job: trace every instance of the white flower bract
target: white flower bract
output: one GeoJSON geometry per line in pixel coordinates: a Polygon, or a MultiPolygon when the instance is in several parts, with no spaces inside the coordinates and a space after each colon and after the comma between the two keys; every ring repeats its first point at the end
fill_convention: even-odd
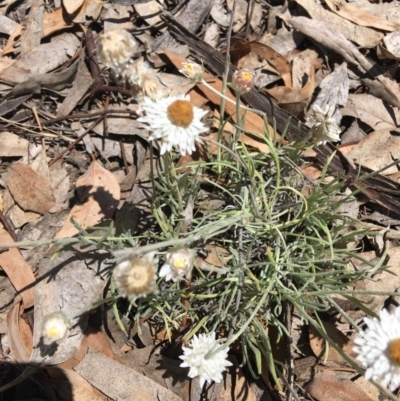
{"type": "Polygon", "coordinates": [[[127,73],[127,79],[131,88],[133,94],[136,98],[137,102],[141,104],[144,98],[148,97],[154,101],[159,98],[165,97],[160,83],[154,70],[151,68],[149,63],[140,59],[138,59],[131,64],[127,73]]]}
{"type": "Polygon", "coordinates": [[[222,379],[222,373],[225,369],[225,367],[232,366],[232,363],[226,360],[229,349],[229,347],[225,348],[214,355],[207,359],[205,357],[209,352],[217,349],[221,345],[219,341],[215,339],[215,332],[211,332],[208,334],[201,334],[198,336],[194,335],[193,339],[189,343],[190,348],[183,347],[184,355],[179,357],[184,361],[180,366],[190,368],[188,376],[191,378],[199,377],[200,381],[200,387],[203,387],[205,382],[210,384],[213,380],[218,384],[222,379]]]}
{"type": "Polygon", "coordinates": [[[368,380],[372,379],[380,382],[385,387],[389,387],[392,392],[400,386],[400,307],[398,307],[394,314],[390,314],[386,309],[381,310],[379,314],[380,319],[372,318],[365,318],[364,320],[368,327],[365,331],[360,334],[354,341],[356,345],[354,351],[358,354],[357,359],[366,369],[365,376],[368,380]]]}
{"type": "Polygon", "coordinates": [[[167,253],[165,259],[166,263],[162,267],[159,273],[159,277],[165,277],[165,281],[171,281],[175,282],[185,277],[190,277],[193,266],[194,256],[194,251],[186,248],[179,249],[173,250],[167,253]]]}
{"type": "Polygon", "coordinates": [[[306,119],[307,124],[309,124],[311,128],[311,132],[313,136],[314,141],[317,145],[324,144],[328,141],[335,142],[340,141],[340,137],[339,135],[341,131],[334,118],[332,117],[335,111],[336,105],[329,106],[327,104],[323,110],[317,105],[311,105],[311,112],[306,119]]]}
{"type": "Polygon", "coordinates": [[[53,343],[58,343],[65,339],[69,333],[70,323],[68,319],[63,312],[59,311],[48,315],[43,318],[42,333],[43,342],[45,345],[49,345],[53,343]]]}
{"type": "Polygon", "coordinates": [[[185,155],[187,151],[190,155],[195,149],[195,141],[199,139],[199,135],[209,130],[201,121],[201,120],[207,112],[191,105],[189,96],[181,96],[162,98],[154,101],[149,98],[145,98],[141,104],[142,109],[146,115],[138,119],[138,121],[148,124],[149,128],[152,133],[149,140],[161,139],[161,146],[160,153],[163,154],[167,151],[171,151],[174,146],[178,147],[181,154],[185,155]]]}
{"type": "Polygon", "coordinates": [[[117,76],[124,76],[131,62],[131,58],[137,50],[139,46],[138,43],[129,32],[123,29],[118,29],[105,32],[99,36],[98,43],[99,53],[102,60],[106,67],[111,68],[117,76]]]}

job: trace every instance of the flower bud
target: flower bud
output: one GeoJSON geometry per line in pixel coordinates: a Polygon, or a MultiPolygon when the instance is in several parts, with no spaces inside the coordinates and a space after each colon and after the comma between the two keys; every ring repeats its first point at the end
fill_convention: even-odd
{"type": "Polygon", "coordinates": [[[180,72],[189,79],[194,82],[201,82],[203,78],[204,73],[204,69],[201,65],[191,62],[184,62],[183,64],[182,62],[182,67],[183,68],[178,71],[180,72]]]}
{"type": "Polygon", "coordinates": [[[234,72],[232,79],[232,86],[235,91],[240,94],[248,93],[253,87],[255,82],[254,81],[255,76],[254,71],[253,71],[249,69],[241,69],[234,72]]]}
{"type": "Polygon", "coordinates": [[[168,281],[172,279],[175,282],[185,277],[187,278],[190,277],[193,266],[194,258],[194,251],[186,248],[181,248],[183,249],[174,250],[167,253],[165,258],[166,262],[162,267],[159,274],[160,277],[165,277],[165,280],[168,281]]]}
{"type": "Polygon", "coordinates": [[[59,343],[67,337],[71,326],[70,322],[64,313],[60,311],[49,314],[44,317],[43,321],[42,332],[43,342],[45,345],[49,345],[53,343],[59,343]]]}

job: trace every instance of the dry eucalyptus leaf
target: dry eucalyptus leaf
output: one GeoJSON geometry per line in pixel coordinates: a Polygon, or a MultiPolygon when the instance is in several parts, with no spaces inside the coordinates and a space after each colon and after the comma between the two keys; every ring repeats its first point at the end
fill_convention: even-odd
{"type": "MultiPolygon", "coordinates": [[[[386,47],[387,52],[390,53],[391,57],[390,58],[396,59],[396,60],[400,59],[400,31],[397,31],[390,34],[386,35],[383,41],[386,47]]],[[[387,57],[388,59],[387,55],[386,53],[386,59],[387,57]]]]}
{"type": "MultiPolygon", "coordinates": [[[[354,343],[345,335],[333,325],[327,322],[322,322],[327,335],[330,337],[333,342],[337,345],[349,356],[354,357],[355,355],[353,351],[354,343]]],[[[310,325],[309,333],[310,345],[315,356],[320,359],[324,360],[325,354],[326,341],[325,340],[314,327],[310,325]]],[[[331,346],[329,346],[329,351],[327,359],[329,361],[343,362],[345,361],[341,355],[331,346]]]]}
{"type": "MultiPolygon", "coordinates": [[[[390,164],[395,160],[400,158],[400,137],[392,132],[392,130],[384,129],[371,132],[357,144],[353,148],[348,154],[354,161],[375,171],[379,170],[390,164]]],[[[398,167],[394,165],[381,172],[385,175],[398,173],[398,167]]]]}
{"type": "MultiPolygon", "coordinates": [[[[372,294],[382,292],[396,292],[400,287],[400,247],[398,247],[389,249],[388,254],[389,260],[383,265],[389,268],[390,272],[381,270],[380,272],[374,275],[372,280],[370,279],[359,280],[353,285],[353,289],[370,292],[372,294]]],[[[388,296],[388,295],[355,294],[354,297],[367,304],[368,308],[378,314],[388,296]]],[[[360,256],[364,259],[372,263],[373,267],[379,262],[379,258],[377,258],[374,250],[369,252],[363,252],[360,256]]],[[[357,270],[371,270],[374,268],[364,263],[354,257],[351,261],[357,270]]],[[[358,315],[365,316],[364,312],[356,314],[358,315]]]]}
{"type": "Polygon", "coordinates": [[[325,10],[321,4],[313,0],[297,0],[295,1],[305,9],[313,20],[322,22],[327,21],[333,24],[336,28],[339,31],[349,40],[353,41],[363,48],[371,48],[377,46],[382,39],[384,35],[381,33],[369,28],[357,25],[327,10],[325,10]]]}
{"type": "Polygon", "coordinates": [[[22,156],[26,154],[28,150],[29,145],[29,141],[25,139],[20,137],[20,136],[7,131],[3,131],[5,132],[0,132],[0,157],[13,157],[22,156]]]}
{"type": "Polygon", "coordinates": [[[220,36],[220,29],[218,24],[216,23],[211,23],[206,30],[205,34],[204,35],[204,42],[214,48],[217,47],[219,38],[220,36]]]}
{"type": "MultiPolygon", "coordinates": [[[[162,386],[165,386],[184,400],[188,400],[187,383],[187,372],[179,366],[181,362],[178,360],[168,358],[160,355],[158,351],[154,349],[154,345],[146,347],[132,350],[121,357],[122,361],[131,368],[162,386]]],[[[157,338],[165,339],[165,332],[157,338]]]]}
{"type": "Polygon", "coordinates": [[[56,205],[60,205],[66,201],[70,187],[70,180],[69,175],[65,167],[62,163],[62,160],[60,160],[53,164],[50,168],[50,182],[56,202],[56,205]]]}
{"type": "Polygon", "coordinates": [[[20,51],[20,55],[23,55],[40,45],[41,40],[43,36],[44,3],[44,0],[33,0],[30,11],[28,17],[24,21],[24,28],[21,34],[20,45],[19,49],[20,51]]]}
{"type": "Polygon", "coordinates": [[[72,14],[73,14],[81,7],[85,0],[63,0],[63,5],[67,13],[71,15],[72,14]]]}
{"type": "MultiPolygon", "coordinates": [[[[31,163],[30,165],[31,169],[41,176],[50,184],[50,175],[48,163],[50,159],[51,158],[47,157],[44,149],[42,149],[42,150],[37,156],[31,163]]],[[[26,164],[28,163],[23,163],[26,164]]]]}
{"type": "Polygon", "coordinates": [[[120,156],[121,152],[121,146],[119,142],[117,141],[105,138],[94,137],[90,139],[92,140],[91,141],[98,150],[100,153],[101,151],[102,156],[108,159],[109,158],[117,156],[120,156]]]}
{"type": "Polygon", "coordinates": [[[393,106],[400,107],[400,88],[397,82],[386,77],[382,74],[380,69],[362,54],[353,43],[352,43],[339,31],[335,27],[332,23],[324,21],[316,21],[303,17],[294,17],[289,20],[289,24],[314,40],[343,57],[345,61],[356,65],[361,72],[374,75],[374,80],[370,79],[363,79],[363,83],[378,96],[393,106]]]}
{"type": "Polygon", "coordinates": [[[5,181],[10,192],[15,200],[24,211],[32,211],[43,215],[55,205],[55,199],[51,189],[50,184],[30,167],[22,163],[18,163],[10,166],[5,176],[5,181]]]}
{"type": "MultiPolygon", "coordinates": [[[[242,29],[246,22],[247,18],[249,4],[250,3],[244,0],[236,0],[236,7],[233,24],[233,28],[232,29],[234,33],[238,32],[242,29]]],[[[229,11],[233,11],[233,1],[235,0],[227,0],[227,6],[229,11]]]]}
{"type": "Polygon", "coordinates": [[[213,20],[219,25],[223,27],[228,27],[230,22],[231,16],[227,11],[224,6],[225,2],[224,0],[215,0],[212,8],[210,12],[210,14],[213,20]]]}
{"type": "Polygon", "coordinates": [[[29,337],[29,342],[26,336],[26,327],[27,323],[25,322],[21,324],[21,329],[20,331],[21,316],[20,304],[16,302],[12,307],[7,317],[7,334],[11,355],[14,361],[21,363],[28,363],[31,355],[33,342],[32,339],[32,334],[30,328],[28,333],[29,337]]]}
{"type": "Polygon", "coordinates": [[[8,94],[6,98],[21,96],[26,94],[39,93],[43,89],[50,89],[55,91],[59,91],[63,89],[67,86],[71,84],[74,76],[77,70],[78,63],[74,63],[74,64],[60,72],[52,73],[40,74],[16,85],[8,94]]]}
{"type": "Polygon", "coordinates": [[[135,10],[139,16],[145,20],[149,25],[154,25],[161,22],[161,18],[160,16],[163,9],[162,5],[158,2],[156,0],[152,0],[142,4],[139,3],[134,5],[135,10]]]}
{"type": "Polygon", "coordinates": [[[113,215],[118,205],[120,197],[120,189],[119,184],[113,174],[94,161],[89,168],[87,172],[78,179],[76,183],[76,188],[80,202],[73,206],[65,222],[63,227],[57,235],[56,238],[64,238],[74,236],[78,231],[71,221],[71,217],[83,228],[91,227],[98,223],[104,218],[111,218],[113,215]]]}
{"type": "Polygon", "coordinates": [[[79,10],[79,12],[74,14],[73,22],[76,24],[83,24],[88,20],[97,20],[101,12],[103,5],[103,3],[97,0],[85,0],[79,10]]]}
{"type": "MultiPolygon", "coordinates": [[[[0,253],[0,267],[2,268],[17,291],[21,291],[20,295],[22,298],[25,309],[33,306],[35,297],[34,292],[35,278],[30,267],[23,258],[20,252],[17,248],[11,248],[0,253]],[[21,290],[25,288],[25,290],[21,290]]],[[[13,241],[10,235],[2,228],[0,228],[0,243],[12,243],[13,241]]]]}
{"type": "Polygon", "coordinates": [[[337,14],[347,19],[352,21],[358,25],[363,26],[372,27],[380,30],[393,32],[394,31],[400,30],[400,25],[398,22],[385,19],[368,13],[359,8],[347,3],[342,0],[325,0],[325,2],[332,11],[337,14]]]}
{"type": "Polygon", "coordinates": [[[77,373],[69,369],[63,369],[59,367],[46,367],[45,371],[50,378],[50,385],[57,389],[58,393],[64,396],[71,393],[70,401],[104,401],[106,397],[93,387],[77,373]]]}
{"type": "Polygon", "coordinates": [[[314,67],[311,65],[309,65],[308,72],[308,76],[306,75],[307,80],[302,88],[299,89],[283,86],[272,88],[267,90],[268,93],[275,98],[280,106],[286,110],[292,115],[298,117],[302,117],[314,91],[315,87],[314,78],[314,67]]]}
{"type": "Polygon", "coordinates": [[[349,94],[347,103],[345,108],[341,109],[341,113],[344,115],[348,115],[358,119],[369,126],[374,130],[396,130],[399,122],[400,122],[399,113],[394,109],[390,107],[381,100],[369,94],[349,94]]]}
{"type": "Polygon", "coordinates": [[[337,378],[334,372],[329,371],[325,371],[318,374],[307,384],[305,388],[310,395],[319,401],[374,401],[356,385],[350,380],[337,378]]]}
{"type": "Polygon", "coordinates": [[[292,69],[290,64],[286,58],[268,45],[259,42],[253,41],[247,41],[239,38],[232,40],[231,53],[232,62],[234,63],[251,52],[255,53],[264,59],[273,66],[282,78],[284,82],[287,87],[292,87],[291,71],[292,69]]]}
{"type": "Polygon", "coordinates": [[[298,49],[299,45],[303,42],[305,37],[302,33],[293,30],[289,32],[278,32],[277,36],[264,35],[264,37],[259,41],[266,44],[281,54],[286,56],[290,53],[297,49],[298,49]]]}
{"type": "MultiPolygon", "coordinates": [[[[113,134],[122,135],[137,135],[147,140],[149,135],[148,131],[143,129],[143,125],[135,119],[129,118],[131,117],[121,115],[117,116],[111,114],[107,118],[107,122],[108,132],[113,134]]],[[[97,135],[104,136],[104,120],[93,129],[93,130],[97,135]]],[[[86,128],[93,123],[93,122],[82,124],[86,128]]]]}
{"type": "Polygon", "coordinates": [[[71,84],[73,79],[73,84],[62,104],[59,107],[56,116],[57,117],[69,115],[75,108],[78,103],[83,97],[89,89],[93,83],[93,80],[88,70],[84,61],[85,59],[83,54],[81,53],[79,65],[74,65],[75,69],[77,66],[77,72],[74,80],[73,77],[74,73],[71,70],[71,76],[65,80],[66,83],[71,84]]]}
{"type": "Polygon", "coordinates": [[[349,85],[349,81],[347,73],[347,64],[343,62],[340,66],[336,66],[335,70],[331,74],[324,78],[320,85],[320,91],[316,99],[322,102],[320,103],[316,103],[323,107],[328,104],[331,105],[335,104],[345,106],[348,100],[349,85]]]}
{"type": "Polygon", "coordinates": [[[5,16],[0,15],[0,33],[8,35],[10,35],[12,32],[18,25],[15,21],[5,16]]]}
{"type": "Polygon", "coordinates": [[[48,43],[44,43],[34,49],[21,57],[7,69],[3,70],[0,76],[1,79],[15,84],[23,82],[53,70],[59,67],[70,59],[76,52],[80,44],[80,40],[74,35],[70,33],[63,33],[55,37],[48,43]]]}
{"type": "MultiPolygon", "coordinates": [[[[43,26],[43,37],[48,36],[53,33],[73,26],[70,21],[66,21],[64,14],[63,8],[59,8],[51,13],[44,15],[43,26]]],[[[23,30],[23,24],[17,24],[13,30],[7,43],[2,52],[3,56],[11,52],[16,51],[15,46],[16,41],[21,38],[21,34],[23,30]]]]}
{"type": "Polygon", "coordinates": [[[23,226],[27,223],[37,220],[41,217],[41,215],[33,212],[25,212],[16,204],[14,204],[11,208],[8,213],[8,216],[12,222],[15,228],[19,228],[23,226]]]}
{"type": "Polygon", "coordinates": [[[373,400],[381,400],[381,395],[379,390],[372,382],[368,380],[363,376],[358,376],[353,382],[364,392],[373,400]]]}

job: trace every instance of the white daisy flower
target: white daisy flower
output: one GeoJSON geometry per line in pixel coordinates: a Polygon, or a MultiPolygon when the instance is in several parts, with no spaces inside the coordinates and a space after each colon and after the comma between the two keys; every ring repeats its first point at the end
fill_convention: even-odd
{"type": "Polygon", "coordinates": [[[190,348],[183,347],[184,355],[179,357],[184,361],[180,366],[190,368],[188,376],[192,378],[199,376],[201,388],[205,382],[210,384],[213,380],[218,384],[222,379],[222,373],[225,369],[225,367],[232,366],[232,363],[226,360],[229,347],[224,349],[207,359],[206,356],[210,351],[217,349],[221,345],[219,341],[215,339],[215,332],[211,332],[208,334],[201,334],[197,337],[195,334],[189,344],[190,348]]]}
{"type": "Polygon", "coordinates": [[[182,96],[164,98],[154,101],[146,97],[141,104],[141,108],[147,115],[138,119],[141,122],[147,123],[152,133],[149,140],[161,139],[161,148],[160,153],[163,154],[167,151],[171,151],[174,146],[179,147],[180,154],[185,155],[187,151],[190,155],[195,149],[195,141],[199,139],[200,134],[209,130],[204,125],[201,120],[207,112],[191,105],[189,96],[180,95],[182,96]]]}
{"type": "Polygon", "coordinates": [[[43,318],[42,331],[42,336],[44,345],[49,345],[53,343],[58,343],[65,339],[68,335],[71,324],[69,320],[63,312],[59,311],[48,315],[43,318]]]}
{"type": "Polygon", "coordinates": [[[333,106],[326,105],[324,109],[322,109],[317,105],[313,104],[311,107],[311,112],[306,119],[307,124],[310,125],[312,134],[316,145],[324,144],[328,141],[335,142],[340,141],[340,136],[341,128],[337,125],[336,120],[332,117],[335,111],[336,105],[331,105],[333,106]]]}
{"type": "Polygon", "coordinates": [[[162,267],[159,273],[159,277],[165,277],[166,282],[172,279],[173,283],[185,277],[190,277],[193,266],[194,258],[194,251],[189,249],[184,248],[177,250],[173,250],[167,253],[165,258],[166,262],[162,267]]]}
{"type": "Polygon", "coordinates": [[[357,359],[366,369],[365,376],[368,380],[372,379],[380,382],[385,387],[389,387],[392,392],[400,386],[400,307],[398,307],[394,314],[389,314],[386,309],[381,310],[379,314],[380,320],[376,319],[365,318],[364,320],[368,327],[368,329],[361,333],[354,341],[357,346],[353,349],[358,355],[357,359]]]}
{"type": "Polygon", "coordinates": [[[140,257],[129,257],[124,259],[117,264],[114,269],[113,274],[115,285],[120,295],[128,298],[129,299],[136,297],[145,297],[150,293],[154,291],[156,279],[156,270],[155,265],[156,261],[154,257],[155,252],[151,252],[140,257]]]}

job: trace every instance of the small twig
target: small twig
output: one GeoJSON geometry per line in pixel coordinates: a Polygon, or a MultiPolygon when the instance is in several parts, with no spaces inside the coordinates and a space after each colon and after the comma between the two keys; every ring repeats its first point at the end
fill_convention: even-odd
{"type": "Polygon", "coordinates": [[[136,112],[135,112],[131,110],[116,110],[112,109],[108,110],[103,109],[103,110],[92,112],[94,113],[76,113],[71,115],[63,116],[58,117],[50,120],[45,121],[41,121],[42,125],[46,125],[55,123],[71,119],[86,119],[98,116],[102,116],[106,114],[132,114],[136,115],[136,112]]]}
{"type": "Polygon", "coordinates": [[[227,45],[226,52],[225,65],[223,77],[223,82],[221,94],[220,113],[220,122],[223,126],[223,122],[225,110],[225,97],[226,93],[227,81],[229,73],[230,65],[230,48],[232,31],[234,18],[236,7],[237,0],[234,0],[233,4],[231,17],[229,27],[227,33],[227,45]]]}
{"type": "Polygon", "coordinates": [[[4,214],[0,211],[0,221],[2,224],[4,228],[9,234],[15,242],[18,240],[14,231],[4,214]]]}
{"type": "Polygon", "coordinates": [[[238,313],[240,306],[241,299],[242,293],[242,288],[244,280],[243,261],[243,228],[239,228],[239,235],[238,243],[239,249],[238,248],[239,257],[239,277],[238,288],[236,296],[234,315],[228,335],[228,338],[230,338],[236,326],[237,321],[238,317],[238,313]]]}
{"type": "Polygon", "coordinates": [[[185,283],[186,285],[186,290],[184,294],[185,294],[183,300],[183,305],[186,312],[183,316],[180,324],[181,328],[185,329],[187,326],[188,315],[187,311],[189,310],[190,304],[190,298],[188,294],[189,294],[191,287],[191,278],[185,283]]]}
{"type": "Polygon", "coordinates": [[[73,142],[63,151],[57,155],[55,157],[50,163],[49,161],[49,167],[62,157],[68,152],[78,143],[95,127],[102,121],[103,117],[103,115],[101,115],[88,129],[73,142]]]}
{"type": "Polygon", "coordinates": [[[93,80],[93,85],[91,95],[92,97],[95,96],[97,87],[102,86],[102,80],[101,71],[98,65],[97,58],[97,53],[93,35],[92,31],[88,28],[86,31],[86,44],[87,52],[89,60],[89,65],[91,73],[93,80]]]}
{"type": "Polygon", "coordinates": [[[124,146],[124,143],[120,138],[119,143],[121,151],[121,156],[123,161],[124,169],[127,176],[129,173],[129,168],[128,163],[126,158],[126,154],[124,146]]]}
{"type": "MultiPolygon", "coordinates": [[[[294,382],[294,363],[291,352],[292,346],[293,341],[291,337],[289,337],[286,346],[286,350],[287,354],[286,356],[288,363],[288,372],[287,376],[288,386],[286,392],[287,401],[291,401],[292,397],[292,393],[290,388],[294,382]]],[[[293,304],[285,300],[286,308],[284,319],[287,331],[290,335],[291,331],[292,317],[293,304]]]]}
{"type": "Polygon", "coordinates": [[[255,0],[251,0],[248,9],[249,11],[247,15],[246,32],[246,38],[247,40],[250,34],[251,22],[253,15],[255,7],[255,0]]]}
{"type": "Polygon", "coordinates": [[[104,115],[104,136],[106,139],[109,135],[108,124],[107,112],[109,104],[110,97],[107,95],[105,100],[104,109],[106,113],[104,115]]]}

